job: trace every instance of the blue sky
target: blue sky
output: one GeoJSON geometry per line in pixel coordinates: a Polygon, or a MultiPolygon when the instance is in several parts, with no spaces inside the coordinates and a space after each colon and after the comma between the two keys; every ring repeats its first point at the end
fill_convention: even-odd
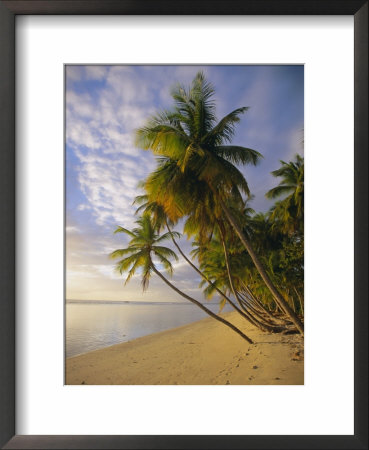
{"type": "MultiPolygon", "coordinates": [[[[258,211],[267,211],[272,204],[263,195],[279,182],[269,172],[279,167],[279,160],[291,160],[296,153],[303,153],[302,145],[304,121],[304,73],[303,66],[167,66],[66,66],[66,73],[66,265],[67,299],[139,300],[182,301],[176,294],[153,277],[148,291],[143,295],[139,283],[139,276],[134,277],[126,287],[123,278],[114,271],[114,262],[107,257],[112,250],[123,247],[127,240],[124,235],[113,235],[114,229],[119,225],[129,228],[133,226],[135,219],[132,201],[140,192],[136,186],[156,165],[151,153],[135,148],[133,144],[133,131],[144,124],[147,118],[157,110],[171,107],[170,88],[179,82],[187,86],[200,69],[215,87],[218,119],[240,106],[250,106],[238,126],[233,143],[258,150],[265,157],[257,167],[249,166],[241,168],[255,197],[251,206],[258,211]]],[[[199,279],[184,261],[174,264],[175,272],[173,279],[181,289],[198,299],[203,298],[198,286],[199,279]]],[[[190,243],[182,236],[181,245],[188,254],[190,243]]]]}

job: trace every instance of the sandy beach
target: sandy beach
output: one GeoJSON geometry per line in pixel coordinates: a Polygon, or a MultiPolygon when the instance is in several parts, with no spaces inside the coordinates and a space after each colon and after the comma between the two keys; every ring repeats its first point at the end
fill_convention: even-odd
{"type": "Polygon", "coordinates": [[[255,342],[251,345],[222,324],[210,318],[177,328],[150,335],[71,358],[66,359],[66,384],[73,385],[210,385],[299,385],[304,384],[303,338],[299,335],[287,335],[263,333],[247,323],[234,312],[223,314],[229,320],[244,331],[255,342]]]}

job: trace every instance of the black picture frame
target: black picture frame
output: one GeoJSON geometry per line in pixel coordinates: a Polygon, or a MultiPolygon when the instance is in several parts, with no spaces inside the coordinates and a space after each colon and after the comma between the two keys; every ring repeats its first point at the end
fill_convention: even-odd
{"type": "Polygon", "coordinates": [[[0,250],[0,445],[7,449],[208,449],[368,449],[368,207],[368,0],[241,0],[188,0],[184,2],[175,2],[171,0],[34,0],[0,1],[0,250]],[[355,344],[354,435],[344,436],[325,435],[321,436],[251,436],[247,435],[229,436],[76,436],[20,436],[15,435],[15,326],[15,296],[16,290],[15,267],[15,111],[15,16],[22,14],[74,14],[101,15],[105,14],[166,15],[170,14],[241,15],[354,15],[355,68],[354,111],[355,116],[354,147],[355,181],[354,245],[355,344]]]}

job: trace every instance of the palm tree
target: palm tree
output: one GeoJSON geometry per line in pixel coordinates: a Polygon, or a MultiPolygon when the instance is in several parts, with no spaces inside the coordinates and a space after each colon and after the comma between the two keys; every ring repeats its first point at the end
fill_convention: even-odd
{"type": "Polygon", "coordinates": [[[150,278],[153,272],[158,276],[170,287],[177,293],[197,306],[212,317],[230,328],[252,345],[253,341],[240,330],[224,318],[215,314],[201,303],[178,289],[158,270],[153,261],[155,257],[167,272],[172,276],[173,268],[170,259],[178,259],[174,251],[164,246],[160,245],[163,241],[170,239],[173,235],[178,237],[179,234],[175,232],[170,232],[160,235],[158,229],[148,214],[145,214],[135,222],[139,225],[131,231],[122,227],[118,227],[115,232],[128,234],[131,238],[126,248],[117,250],[111,253],[112,258],[124,257],[115,265],[117,269],[121,274],[128,270],[128,275],[126,279],[125,284],[131,279],[138,269],[141,269],[142,278],[141,283],[144,291],[148,288],[150,278]]]}
{"type": "Polygon", "coordinates": [[[282,230],[288,232],[303,231],[304,203],[304,158],[296,153],[295,160],[287,163],[281,160],[281,167],[275,171],[271,172],[273,176],[282,178],[279,185],[273,188],[266,193],[266,197],[270,199],[275,199],[280,197],[284,197],[282,201],[277,202],[275,206],[272,210],[271,218],[280,220],[282,224],[282,230]]]}
{"type": "Polygon", "coordinates": [[[235,126],[240,120],[240,115],[247,111],[247,107],[238,108],[217,122],[215,114],[214,90],[211,84],[206,81],[203,74],[199,71],[188,90],[182,86],[178,86],[171,92],[176,106],[173,111],[162,111],[151,118],[146,125],[136,131],[136,145],[145,150],[151,150],[154,154],[159,156],[157,169],[146,180],[145,187],[150,199],[162,205],[167,215],[173,220],[177,220],[193,211],[201,197],[206,198],[206,208],[213,206],[212,213],[218,219],[226,217],[248,252],[261,276],[278,304],[292,320],[303,335],[303,324],[276,288],[244,233],[241,226],[229,205],[230,200],[241,209],[244,204],[242,194],[250,195],[249,187],[244,177],[234,164],[256,164],[262,156],[255,150],[230,144],[235,131],[235,126]]]}
{"type": "MultiPolygon", "coordinates": [[[[248,321],[261,330],[273,332],[279,332],[285,329],[275,323],[274,318],[264,310],[260,310],[260,304],[254,305],[255,301],[245,290],[242,285],[242,278],[245,278],[244,273],[244,264],[245,260],[244,255],[239,253],[238,248],[234,246],[235,242],[231,245],[234,240],[226,230],[226,223],[220,223],[219,230],[212,239],[211,241],[206,244],[201,245],[197,242],[192,245],[198,246],[192,251],[192,255],[197,256],[200,262],[201,273],[208,282],[209,286],[204,289],[204,293],[207,298],[211,298],[216,291],[219,292],[232,293],[238,304],[241,311],[239,311],[248,321]],[[265,312],[269,317],[265,318],[265,312]]],[[[227,296],[223,293],[223,298],[229,301],[227,296]]],[[[221,307],[225,304],[222,300],[221,307]]],[[[200,286],[204,286],[204,281],[200,286]]]]}
{"type": "MultiPolygon", "coordinates": [[[[278,331],[278,329],[272,328],[267,324],[263,326],[257,321],[250,317],[249,312],[244,310],[237,297],[236,298],[241,307],[241,309],[221,290],[207,277],[205,273],[198,268],[186,255],[182,250],[175,238],[180,235],[176,232],[172,232],[171,227],[173,224],[166,215],[162,206],[155,202],[148,202],[148,195],[141,195],[135,197],[134,204],[141,204],[136,211],[136,214],[142,211],[150,216],[156,227],[160,230],[165,226],[170,234],[173,244],[184,259],[203,279],[209,286],[209,288],[213,289],[219,293],[223,299],[222,306],[224,308],[225,303],[229,303],[241,316],[254,325],[264,330],[271,331],[278,331]]],[[[211,220],[208,215],[205,219],[204,209],[200,208],[196,208],[192,215],[188,218],[184,227],[188,232],[190,234],[196,231],[199,231],[198,222],[192,218],[198,214],[201,214],[201,218],[200,223],[203,223],[202,230],[205,230],[204,220],[207,220],[207,228],[213,228],[214,224],[210,225],[211,220]]]]}

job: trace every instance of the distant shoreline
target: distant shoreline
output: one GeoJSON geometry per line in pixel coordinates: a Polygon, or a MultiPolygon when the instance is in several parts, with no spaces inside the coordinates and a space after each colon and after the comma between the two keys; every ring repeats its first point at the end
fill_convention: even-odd
{"type": "MultiPolygon", "coordinates": [[[[103,300],[71,300],[67,299],[65,304],[123,304],[146,305],[155,305],[153,304],[162,305],[191,305],[193,308],[193,304],[189,302],[173,302],[151,301],[125,301],[103,300]]],[[[207,305],[209,305],[209,303],[202,302],[202,304],[207,305]]]]}
{"type": "Polygon", "coordinates": [[[268,385],[272,384],[287,385],[304,385],[303,338],[299,335],[285,335],[264,333],[246,323],[235,312],[225,313],[228,320],[240,327],[255,341],[254,345],[249,344],[222,324],[210,318],[204,319],[187,325],[138,338],[131,341],[115,345],[66,359],[66,384],[77,385],[154,385],[158,384],[169,385],[268,385]]]}

